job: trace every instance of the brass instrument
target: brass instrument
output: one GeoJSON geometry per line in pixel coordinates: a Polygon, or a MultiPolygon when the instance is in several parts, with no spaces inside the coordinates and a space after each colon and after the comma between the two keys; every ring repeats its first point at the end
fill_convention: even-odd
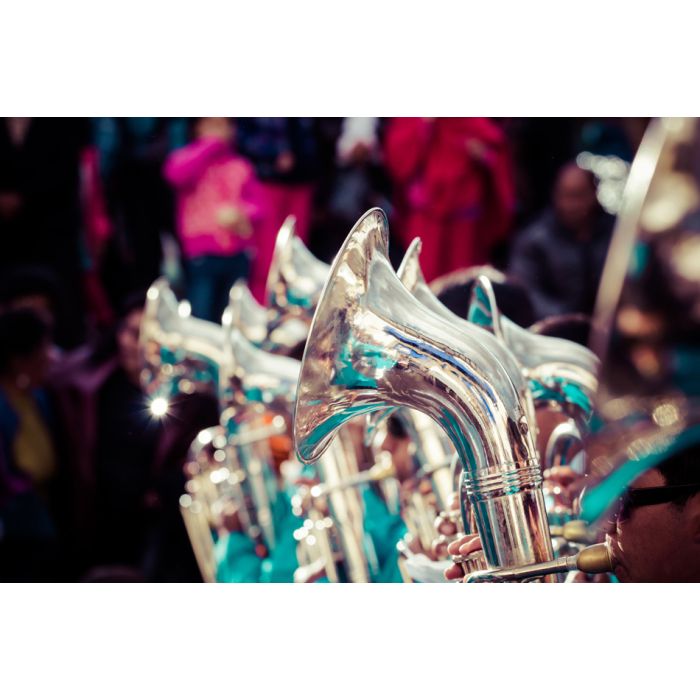
{"type": "Polygon", "coordinates": [[[295,218],[291,215],[285,219],[277,237],[266,284],[266,297],[269,309],[270,323],[272,328],[277,328],[282,323],[291,319],[301,320],[307,325],[311,323],[316,304],[329,272],[329,266],[313,256],[303,243],[295,234],[295,218]]]}
{"type": "Polygon", "coordinates": [[[233,285],[230,291],[228,308],[231,314],[231,325],[239,329],[246,339],[254,345],[268,352],[275,354],[289,355],[305,342],[308,331],[308,324],[297,318],[291,318],[276,325],[273,323],[275,315],[256,301],[244,280],[240,280],[233,285]]]}
{"type": "Polygon", "coordinates": [[[518,581],[536,580],[542,577],[574,571],[579,571],[590,574],[606,573],[612,571],[613,563],[609,549],[604,543],[598,543],[585,548],[576,554],[559,558],[553,561],[511,568],[491,570],[478,570],[470,573],[466,576],[465,583],[482,583],[486,582],[499,583],[518,581]]]}
{"type": "Polygon", "coordinates": [[[294,429],[296,452],[303,462],[313,462],[325,451],[342,424],[356,416],[390,406],[404,406],[424,412],[442,427],[453,442],[464,468],[464,493],[472,505],[488,563],[494,569],[551,560],[552,550],[541,486],[542,480],[532,427],[515,385],[522,375],[511,377],[491,353],[474,338],[455,337],[449,324],[426,308],[404,287],[392,269],[387,257],[388,226],[382,210],[372,209],[356,223],[336,258],[316,310],[303,359],[296,404],[294,429]]]}
{"type": "Polygon", "coordinates": [[[473,288],[468,319],[491,332],[512,351],[517,358],[530,385],[536,405],[553,403],[557,409],[576,420],[580,430],[584,430],[592,409],[592,401],[598,386],[599,359],[589,349],[577,343],[561,338],[538,335],[519,326],[501,314],[498,309],[491,281],[485,276],[479,276],[473,288]]]}
{"type": "Polygon", "coordinates": [[[141,379],[146,395],[167,399],[178,393],[191,394],[196,392],[215,395],[219,385],[219,368],[223,360],[223,332],[217,325],[191,316],[189,304],[185,302],[178,302],[166,278],[160,278],[149,287],[141,323],[139,340],[144,366],[141,379]]]}

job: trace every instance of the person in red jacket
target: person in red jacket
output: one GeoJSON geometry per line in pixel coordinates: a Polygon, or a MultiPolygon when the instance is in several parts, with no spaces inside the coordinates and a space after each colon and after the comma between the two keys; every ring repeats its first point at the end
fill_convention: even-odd
{"type": "Polygon", "coordinates": [[[387,170],[394,184],[396,211],[395,221],[399,240],[406,247],[417,235],[423,239],[421,266],[428,281],[454,270],[488,262],[491,249],[508,234],[514,207],[514,184],[505,136],[498,125],[486,118],[395,118],[388,122],[384,143],[384,153],[387,170]]]}

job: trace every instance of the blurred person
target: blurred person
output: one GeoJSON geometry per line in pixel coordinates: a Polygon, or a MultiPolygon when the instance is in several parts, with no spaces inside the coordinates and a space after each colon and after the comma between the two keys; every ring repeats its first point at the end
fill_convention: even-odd
{"type": "Polygon", "coordinates": [[[9,310],[28,309],[34,311],[47,325],[49,330],[53,331],[61,311],[59,307],[59,284],[54,274],[47,268],[23,266],[9,271],[0,281],[0,312],[9,310]]]}
{"type": "Polygon", "coordinates": [[[510,256],[509,273],[529,290],[537,319],[568,313],[581,313],[588,314],[592,312],[614,224],[614,217],[604,212],[597,201],[595,180],[592,174],[570,162],[560,170],[554,187],[552,208],[545,211],[535,222],[516,237],[510,256]]]}
{"type": "Polygon", "coordinates": [[[49,327],[39,316],[29,309],[20,309],[0,314],[0,580],[58,580],[62,579],[58,512],[62,499],[58,416],[46,383],[50,362],[51,337],[49,327]]]}
{"type": "Polygon", "coordinates": [[[423,239],[421,266],[427,281],[457,269],[487,263],[493,247],[505,238],[509,230],[514,207],[514,187],[507,145],[503,132],[497,124],[487,118],[395,118],[388,121],[384,141],[384,158],[389,175],[393,181],[396,207],[395,219],[399,237],[405,249],[417,235],[423,239]]]}
{"type": "Polygon", "coordinates": [[[170,402],[167,416],[160,420],[150,415],[147,398],[140,385],[142,363],[139,342],[139,333],[145,295],[136,292],[123,302],[114,331],[97,344],[64,359],[63,370],[54,382],[64,414],[73,418],[65,430],[73,448],[75,473],[80,475],[81,495],[78,513],[82,572],[117,567],[130,570],[134,577],[150,581],[159,580],[193,581],[200,579],[179,511],[178,500],[184,488],[183,466],[189,445],[199,430],[217,420],[216,407],[200,397],[181,397],[170,402]]]}
{"type": "Polygon", "coordinates": [[[264,294],[267,276],[277,234],[285,218],[292,214],[296,219],[296,234],[306,243],[308,239],[315,185],[318,180],[320,164],[317,125],[315,118],[236,118],[239,152],[252,163],[261,186],[263,208],[258,249],[251,276],[251,289],[258,302],[265,304],[264,294]]]}
{"type": "Polygon", "coordinates": [[[5,118],[0,120],[0,258],[0,277],[19,265],[39,265],[49,268],[59,281],[65,315],[56,329],[56,343],[62,347],[74,347],[84,339],[84,296],[82,288],[83,274],[81,229],[82,225],[80,179],[81,161],[90,143],[89,120],[54,118],[5,118]]]}
{"type": "Polygon", "coordinates": [[[231,120],[224,118],[199,118],[194,127],[195,138],[192,143],[172,153],[165,164],[164,175],[177,192],[177,230],[187,265],[188,279],[188,296],[194,316],[218,323],[227,303],[230,289],[236,280],[248,277],[250,248],[256,245],[254,233],[260,216],[262,197],[251,166],[247,161],[236,154],[234,148],[235,131],[231,120]]]}
{"type": "Polygon", "coordinates": [[[117,307],[135,290],[148,287],[160,274],[163,254],[160,235],[173,230],[173,208],[171,192],[162,176],[163,165],[170,152],[187,144],[187,118],[129,117],[125,118],[98,118],[93,120],[92,129],[108,216],[112,224],[113,234],[106,245],[101,262],[101,276],[112,306],[117,307]]]}
{"type": "MultiPolygon", "coordinates": [[[[323,170],[314,201],[314,221],[309,246],[317,257],[325,261],[332,260],[349,231],[362,213],[378,205],[387,211],[391,209],[388,194],[390,189],[382,161],[381,143],[382,121],[377,118],[350,117],[335,120],[336,130],[327,129],[327,139],[333,136],[332,143],[327,143],[324,151],[323,170]]],[[[398,249],[390,244],[390,256],[393,261],[398,249]]],[[[327,120],[320,119],[324,125],[327,120]]]]}

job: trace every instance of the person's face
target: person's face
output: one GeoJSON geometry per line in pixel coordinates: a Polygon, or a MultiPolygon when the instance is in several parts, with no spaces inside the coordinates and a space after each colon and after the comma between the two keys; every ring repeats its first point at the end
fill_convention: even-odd
{"type": "Polygon", "coordinates": [[[50,342],[47,338],[40,346],[30,354],[20,357],[15,358],[12,364],[12,373],[21,383],[22,388],[30,390],[40,387],[45,383],[48,371],[51,364],[51,346],[50,342]]]}
{"type": "MultiPolygon", "coordinates": [[[[691,581],[700,582],[700,544],[697,531],[697,517],[699,496],[695,496],[681,508],[673,503],[664,503],[633,508],[627,519],[617,521],[606,538],[615,562],[614,572],[621,582],[674,582],[691,581]]],[[[665,480],[656,469],[647,472],[634,482],[633,487],[638,488],[665,486],[665,480]]]]}
{"type": "Polygon", "coordinates": [[[394,467],[397,479],[401,482],[407,480],[413,475],[414,469],[412,449],[412,444],[410,438],[406,437],[397,437],[388,432],[380,448],[391,454],[394,467]]]}
{"type": "Polygon", "coordinates": [[[560,174],[555,186],[554,197],[554,206],[557,217],[564,226],[575,230],[590,220],[597,206],[596,193],[589,177],[585,172],[578,168],[571,167],[566,169],[560,174]]]}
{"type": "Polygon", "coordinates": [[[142,309],[136,309],[127,315],[120,326],[117,334],[118,354],[120,363],[124,371],[134,383],[138,383],[140,374],[142,367],[142,360],[139,347],[139,336],[141,319],[143,314],[142,309]]]}
{"type": "Polygon", "coordinates": [[[232,142],[235,135],[234,127],[229,119],[225,118],[210,117],[208,118],[201,118],[196,125],[196,135],[200,138],[208,137],[217,138],[226,142],[232,142]]]}

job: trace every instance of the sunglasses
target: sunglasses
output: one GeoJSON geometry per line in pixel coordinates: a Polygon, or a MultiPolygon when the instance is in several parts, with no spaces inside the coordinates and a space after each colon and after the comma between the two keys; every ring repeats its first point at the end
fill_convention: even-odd
{"type": "Polygon", "coordinates": [[[671,502],[677,499],[692,495],[700,491],[700,483],[687,484],[657,487],[641,488],[629,488],[618,500],[618,506],[611,514],[611,522],[622,522],[630,518],[633,510],[640,507],[671,502]]]}

